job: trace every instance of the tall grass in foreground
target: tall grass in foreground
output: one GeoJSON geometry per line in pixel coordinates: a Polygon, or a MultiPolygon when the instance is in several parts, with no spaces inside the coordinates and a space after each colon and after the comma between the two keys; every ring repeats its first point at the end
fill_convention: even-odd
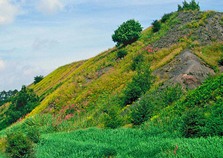
{"type": "Polygon", "coordinates": [[[178,138],[172,136],[168,134],[157,134],[149,132],[144,130],[137,129],[115,129],[117,130],[106,129],[102,130],[102,129],[91,128],[84,130],[79,130],[68,133],[63,133],[47,134],[43,135],[41,141],[36,148],[36,154],[37,158],[46,158],[61,157],[65,158],[76,157],[80,158],[91,157],[118,157],[116,158],[131,157],[139,158],[146,157],[158,158],[167,157],[200,157],[198,158],[207,157],[211,158],[214,157],[221,157],[223,154],[223,139],[219,137],[201,138],[192,139],[178,138]]]}

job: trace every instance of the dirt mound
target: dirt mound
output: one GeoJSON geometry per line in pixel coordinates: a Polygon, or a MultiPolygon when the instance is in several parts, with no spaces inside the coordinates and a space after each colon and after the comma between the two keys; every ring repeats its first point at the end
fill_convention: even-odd
{"type": "Polygon", "coordinates": [[[177,83],[181,84],[184,88],[193,89],[200,85],[208,76],[213,75],[215,74],[213,70],[206,65],[203,61],[191,52],[189,51],[184,51],[168,64],[154,71],[154,75],[160,78],[160,79],[164,79],[167,80],[164,84],[164,85],[177,83]]]}

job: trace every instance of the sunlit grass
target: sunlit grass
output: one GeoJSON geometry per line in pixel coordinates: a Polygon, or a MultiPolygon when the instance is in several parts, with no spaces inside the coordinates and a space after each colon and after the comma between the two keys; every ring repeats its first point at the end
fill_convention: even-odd
{"type": "Polygon", "coordinates": [[[205,46],[200,47],[193,49],[196,51],[194,51],[196,55],[202,59],[209,65],[213,68],[217,67],[218,65],[218,61],[221,57],[223,53],[223,43],[213,43],[213,44],[205,46]]]}
{"type": "Polygon", "coordinates": [[[136,157],[134,158],[143,157],[159,158],[174,157],[178,157],[182,158],[187,157],[207,157],[212,158],[217,157],[221,157],[223,153],[222,149],[223,145],[223,139],[219,137],[212,137],[206,139],[202,138],[191,139],[179,138],[172,137],[171,135],[162,134],[158,134],[154,135],[148,131],[144,131],[139,129],[119,129],[113,130],[107,129],[103,130],[101,129],[92,128],[85,130],[79,130],[68,133],[64,133],[50,134],[43,135],[40,144],[36,147],[36,151],[37,158],[66,157],[107,157],[111,156],[119,158],[126,157],[136,157]]]}

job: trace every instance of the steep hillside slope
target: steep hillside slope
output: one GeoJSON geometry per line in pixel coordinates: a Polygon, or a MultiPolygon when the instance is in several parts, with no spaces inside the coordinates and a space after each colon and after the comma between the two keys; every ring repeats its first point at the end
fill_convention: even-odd
{"type": "MultiPolygon", "coordinates": [[[[56,118],[58,125],[66,120],[71,120],[71,127],[76,128],[95,126],[104,127],[103,119],[109,108],[116,108],[118,114],[122,113],[125,125],[131,123],[129,116],[129,105],[123,107],[120,102],[128,85],[137,74],[137,70],[132,68],[137,62],[142,63],[152,70],[155,77],[152,89],[155,89],[161,85],[170,82],[173,84],[180,83],[186,88],[194,88],[200,85],[209,75],[218,74],[220,70],[220,66],[218,65],[218,61],[221,57],[223,52],[223,13],[209,11],[205,12],[191,11],[171,13],[167,21],[161,23],[161,29],[155,33],[152,31],[152,27],[148,28],[143,31],[139,40],[131,44],[124,47],[115,47],[104,52],[93,58],[83,61],[72,63],[59,68],[44,78],[41,82],[29,86],[40,96],[41,102],[31,113],[27,114],[26,118],[34,116],[38,114],[49,114],[56,118]],[[117,57],[117,53],[122,50],[126,51],[127,55],[121,59],[117,57]]],[[[38,115],[38,117],[44,117],[44,115],[38,115]]]]}
{"type": "Polygon", "coordinates": [[[163,23],[160,31],[154,34],[151,28],[144,30],[140,39],[136,42],[123,48],[114,48],[86,61],[75,63],[71,68],[63,67],[57,70],[36,85],[31,86],[43,99],[40,105],[31,112],[30,116],[41,113],[49,113],[56,114],[63,118],[70,117],[78,118],[81,114],[82,120],[74,122],[75,126],[80,126],[80,124],[86,124],[86,126],[93,126],[102,124],[100,118],[104,107],[110,104],[111,100],[119,99],[122,94],[125,87],[131,80],[135,73],[131,68],[135,58],[141,54],[144,58],[146,63],[150,64],[152,70],[160,71],[155,85],[161,83],[167,79],[174,82],[186,83],[187,87],[194,88],[199,85],[210,75],[214,74],[213,68],[217,73],[219,68],[217,62],[220,58],[222,51],[221,49],[223,36],[223,31],[221,22],[223,14],[211,11],[203,12],[178,12],[172,13],[167,22],[163,23]],[[117,53],[120,49],[129,52],[123,59],[117,59],[117,53]],[[185,49],[190,49],[192,53],[182,53],[178,58],[174,58],[185,49]],[[172,64],[172,70],[166,70],[168,66],[172,64]],[[170,71],[165,75],[161,72],[161,68],[164,72],[170,71]],[[170,78],[162,77],[168,75],[170,78]],[[179,62],[174,62],[178,60],[183,60],[179,62]],[[190,76],[195,74],[194,78],[190,76]],[[170,62],[169,65],[165,65],[170,62]],[[191,84],[190,82],[196,82],[191,84]]]}
{"type": "Polygon", "coordinates": [[[158,115],[154,115],[148,123],[150,124],[151,122],[155,124],[161,128],[173,132],[180,132],[183,136],[188,137],[205,137],[218,135],[219,136],[223,136],[222,130],[223,128],[222,108],[223,102],[223,73],[219,76],[215,77],[208,80],[202,85],[196,89],[190,92],[179,100],[173,104],[164,108],[160,112],[158,115]]]}

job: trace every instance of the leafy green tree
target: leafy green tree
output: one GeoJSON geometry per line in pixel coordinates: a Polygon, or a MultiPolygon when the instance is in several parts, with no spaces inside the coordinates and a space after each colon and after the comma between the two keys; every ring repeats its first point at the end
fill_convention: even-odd
{"type": "Polygon", "coordinates": [[[18,90],[15,89],[15,90],[4,91],[0,92],[0,106],[7,102],[10,102],[13,96],[15,96],[18,91],[18,90]]]}
{"type": "Polygon", "coordinates": [[[154,33],[159,31],[161,29],[161,25],[159,21],[157,20],[156,20],[151,24],[153,25],[152,29],[154,33]]]}
{"type": "Polygon", "coordinates": [[[136,41],[140,36],[142,29],[142,27],[140,23],[132,19],[133,20],[129,20],[121,24],[117,30],[115,30],[113,35],[112,36],[113,41],[118,43],[117,44],[118,46],[122,44],[125,45],[131,44],[132,43],[136,41]]]}
{"type": "Polygon", "coordinates": [[[8,109],[4,114],[4,118],[0,123],[0,129],[2,129],[15,122],[20,118],[24,116],[28,113],[32,111],[39,103],[39,97],[35,94],[33,90],[26,88],[26,86],[22,86],[21,91],[20,91],[11,99],[11,103],[8,109]]]}
{"type": "Polygon", "coordinates": [[[170,18],[173,13],[168,13],[170,14],[164,14],[161,19],[161,22],[164,23],[169,19],[170,19],[170,18]]]}
{"type": "Polygon", "coordinates": [[[44,77],[41,75],[39,76],[35,76],[34,79],[34,84],[36,84],[40,82],[44,77]]]}
{"type": "Polygon", "coordinates": [[[199,11],[200,9],[199,3],[195,3],[197,2],[194,0],[193,0],[189,3],[185,0],[184,1],[182,6],[180,5],[178,5],[178,11],[184,11],[191,10],[195,10],[199,11]]]}

